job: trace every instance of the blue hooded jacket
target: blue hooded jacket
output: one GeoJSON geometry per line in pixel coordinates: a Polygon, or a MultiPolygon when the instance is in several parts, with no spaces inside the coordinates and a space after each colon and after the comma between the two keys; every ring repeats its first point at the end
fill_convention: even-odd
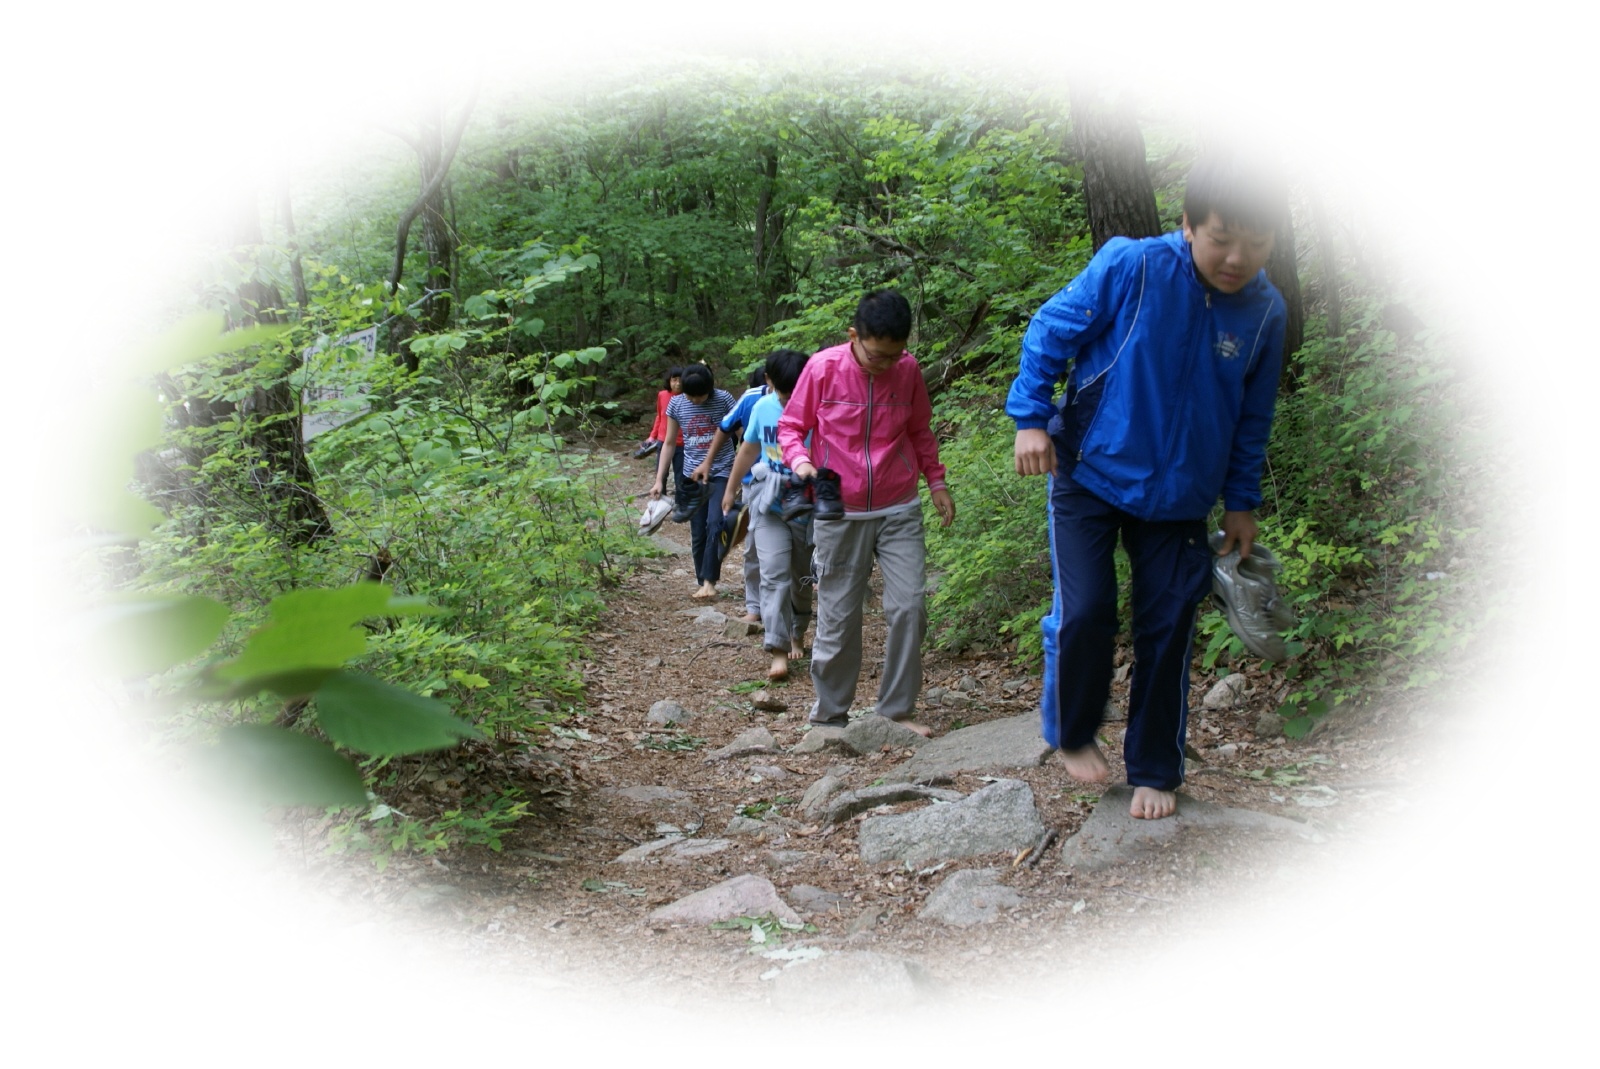
{"type": "Polygon", "coordinates": [[[1235,295],[1212,290],[1201,281],[1180,231],[1154,238],[1109,240],[1079,276],[1048,300],[1032,318],[1023,340],[1020,370],[1009,391],[1006,410],[1019,429],[1048,428],[1056,443],[1058,471],[1109,503],[1140,518],[1155,521],[1205,519],[1220,494],[1227,510],[1249,510],[1261,505],[1260,479],[1281,370],[1286,304],[1262,271],[1235,295]],[[1052,400],[1054,388],[1069,371],[1068,388],[1059,405],[1052,400]]]}

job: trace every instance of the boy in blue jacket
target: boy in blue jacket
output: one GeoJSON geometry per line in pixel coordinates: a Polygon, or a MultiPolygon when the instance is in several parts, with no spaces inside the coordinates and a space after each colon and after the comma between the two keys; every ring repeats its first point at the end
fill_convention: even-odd
{"type": "Polygon", "coordinates": [[[1115,237],[1100,250],[1081,274],[1044,304],[1029,324],[1005,410],[1017,426],[1014,454],[1018,474],[1051,476],[1049,515],[1054,592],[1051,610],[1042,622],[1045,661],[1041,703],[1042,736],[1061,751],[1070,775],[1087,782],[1105,782],[1111,769],[1095,741],[1109,693],[1118,616],[1113,551],[1119,534],[1131,562],[1134,662],[1123,756],[1137,819],[1170,817],[1182,779],[1194,614],[1212,581],[1205,521],[1220,495],[1224,554],[1237,544],[1246,557],[1256,536],[1261,474],[1281,367],[1286,305],[1263,271],[1288,208],[1283,187],[1228,156],[1199,160],[1188,176],[1181,230],[1141,241],[1115,237]],[[1067,388],[1057,403],[1053,391],[1064,376],[1067,388]]]}

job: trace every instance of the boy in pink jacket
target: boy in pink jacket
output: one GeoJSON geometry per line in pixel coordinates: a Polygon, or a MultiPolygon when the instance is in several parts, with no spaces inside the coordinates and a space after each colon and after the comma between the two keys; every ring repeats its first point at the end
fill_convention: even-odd
{"type": "Polygon", "coordinates": [[[931,424],[931,407],[918,363],[904,347],[912,326],[910,305],[900,293],[879,289],[860,300],[846,343],[816,352],[806,364],[780,420],[778,437],[785,461],[797,478],[813,480],[817,497],[813,561],[817,584],[811,677],[818,698],[810,713],[811,723],[843,726],[854,699],[862,660],[861,635],[863,608],[874,557],[883,577],[883,606],[887,632],[876,712],[927,735],[930,729],[912,720],[922,681],[921,646],[926,633],[924,532],[917,480],[925,479],[943,526],[950,526],[955,513],[931,424]],[[829,518],[829,472],[836,474],[843,515],[829,518]]]}

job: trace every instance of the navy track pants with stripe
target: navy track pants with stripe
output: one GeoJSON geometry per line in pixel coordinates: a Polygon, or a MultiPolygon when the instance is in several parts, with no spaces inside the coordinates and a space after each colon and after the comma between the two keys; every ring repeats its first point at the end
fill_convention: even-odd
{"type": "Polygon", "coordinates": [[[1131,563],[1134,664],[1123,753],[1129,784],[1171,790],[1182,783],[1193,624],[1197,607],[1210,588],[1210,554],[1204,520],[1156,522],[1140,520],[1083,489],[1067,475],[1052,476],[1049,511],[1054,593],[1051,611],[1043,620],[1044,675],[1041,700],[1042,735],[1047,744],[1073,751],[1093,743],[1109,696],[1117,622],[1117,589],[1113,553],[1119,534],[1131,563]]]}

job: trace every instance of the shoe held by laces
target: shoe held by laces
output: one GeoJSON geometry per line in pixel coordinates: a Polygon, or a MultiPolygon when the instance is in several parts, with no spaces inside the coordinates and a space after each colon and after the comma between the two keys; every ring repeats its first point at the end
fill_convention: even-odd
{"type": "Polygon", "coordinates": [[[1208,537],[1214,555],[1212,564],[1213,594],[1222,605],[1230,627],[1249,651],[1263,658],[1280,663],[1288,659],[1287,645],[1280,632],[1293,627],[1298,622],[1293,611],[1277,590],[1276,577],[1282,570],[1282,564],[1269,548],[1259,542],[1253,543],[1250,557],[1241,559],[1237,547],[1225,555],[1216,553],[1225,536],[1219,530],[1208,537]]]}
{"type": "Polygon", "coordinates": [[[718,536],[719,544],[719,559],[725,559],[732,547],[743,542],[747,534],[750,517],[748,508],[744,503],[740,502],[735,505],[735,510],[724,515],[721,529],[718,536]]]}
{"type": "Polygon", "coordinates": [[[816,471],[812,481],[812,491],[815,508],[815,518],[821,520],[841,519],[844,515],[842,499],[841,479],[837,472],[823,467],[816,471]]]}
{"type": "Polygon", "coordinates": [[[632,459],[642,459],[659,451],[662,442],[647,439],[639,445],[632,455],[632,459]]]}
{"type": "Polygon", "coordinates": [[[640,535],[650,535],[655,533],[665,521],[671,510],[671,505],[663,499],[658,498],[648,501],[639,520],[638,526],[640,535]]]}
{"type": "Polygon", "coordinates": [[[784,478],[779,491],[780,514],[783,520],[792,521],[812,512],[815,508],[812,494],[813,484],[811,480],[802,480],[790,474],[784,478]]]}
{"type": "Polygon", "coordinates": [[[671,515],[672,522],[679,523],[688,521],[701,502],[704,488],[699,482],[686,479],[681,479],[676,486],[674,506],[671,515]]]}

